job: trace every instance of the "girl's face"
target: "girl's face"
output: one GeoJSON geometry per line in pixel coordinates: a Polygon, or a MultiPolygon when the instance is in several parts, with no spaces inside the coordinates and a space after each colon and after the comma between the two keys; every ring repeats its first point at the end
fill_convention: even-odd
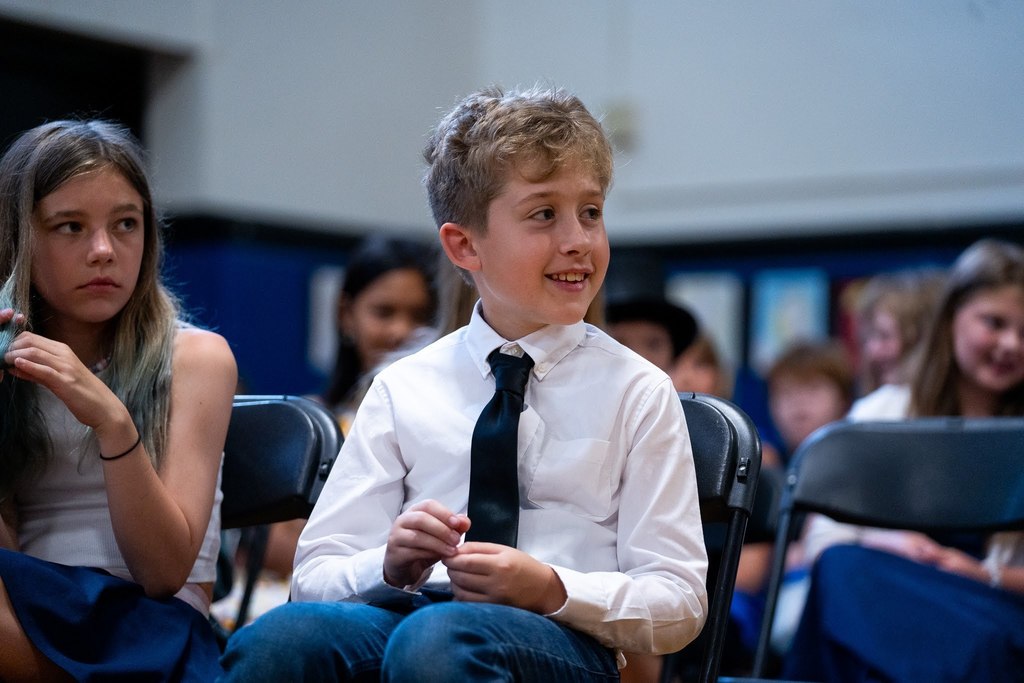
{"type": "Polygon", "coordinates": [[[108,322],[125,306],[135,289],[141,266],[144,244],[144,204],[141,196],[118,171],[109,167],[72,178],[38,201],[33,213],[34,245],[31,279],[36,290],[46,303],[53,322],[59,325],[71,323],[99,324],[108,322]]]}
{"type": "Polygon", "coordinates": [[[876,308],[871,316],[862,345],[863,361],[868,366],[870,374],[881,384],[891,384],[900,382],[900,365],[904,350],[897,319],[892,313],[881,308],[876,308]]]}
{"type": "Polygon", "coordinates": [[[954,356],[959,369],[964,390],[985,393],[997,398],[1024,380],[1024,289],[1015,285],[1006,285],[982,291],[969,298],[956,312],[953,319],[953,336],[954,356]]]}
{"type": "Polygon", "coordinates": [[[362,364],[362,370],[367,371],[379,364],[387,353],[395,350],[403,344],[414,330],[430,323],[431,300],[427,282],[422,273],[413,268],[403,268],[390,271],[379,277],[352,299],[343,299],[340,310],[340,319],[342,331],[353,339],[362,364]]]}

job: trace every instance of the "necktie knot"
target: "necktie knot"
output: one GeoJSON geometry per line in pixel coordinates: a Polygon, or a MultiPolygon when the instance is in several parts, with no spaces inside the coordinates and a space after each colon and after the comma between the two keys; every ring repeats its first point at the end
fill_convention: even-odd
{"type": "Polygon", "coordinates": [[[524,394],[529,375],[534,363],[533,359],[525,352],[521,357],[503,353],[499,349],[495,349],[487,358],[495,377],[496,391],[505,391],[522,398],[524,394]]]}

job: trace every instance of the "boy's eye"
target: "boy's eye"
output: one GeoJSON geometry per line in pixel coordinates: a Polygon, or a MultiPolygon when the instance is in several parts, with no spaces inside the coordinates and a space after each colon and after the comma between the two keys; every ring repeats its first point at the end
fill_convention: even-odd
{"type": "Polygon", "coordinates": [[[531,217],[540,220],[550,220],[554,219],[555,215],[554,210],[550,208],[546,208],[538,211],[534,213],[531,217]]]}
{"type": "Polygon", "coordinates": [[[602,214],[602,209],[595,207],[587,207],[583,213],[587,219],[592,220],[597,220],[601,218],[602,214]]]}

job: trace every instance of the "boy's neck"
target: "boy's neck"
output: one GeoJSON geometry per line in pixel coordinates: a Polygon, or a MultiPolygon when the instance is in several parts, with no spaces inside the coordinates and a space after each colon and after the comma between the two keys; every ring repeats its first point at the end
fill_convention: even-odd
{"type": "Polygon", "coordinates": [[[509,341],[514,341],[526,337],[550,325],[542,324],[531,329],[517,330],[516,331],[503,329],[499,326],[494,324],[488,317],[482,303],[481,304],[480,311],[481,317],[487,324],[492,329],[501,337],[509,341]]]}

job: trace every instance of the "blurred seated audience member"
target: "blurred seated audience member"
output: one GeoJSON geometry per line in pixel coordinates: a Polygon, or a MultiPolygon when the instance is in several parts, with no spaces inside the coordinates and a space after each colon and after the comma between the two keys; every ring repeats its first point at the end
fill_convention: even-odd
{"type": "Polygon", "coordinates": [[[699,331],[694,340],[678,357],[670,372],[674,385],[678,391],[690,391],[718,396],[729,399],[732,395],[732,375],[724,363],[714,341],[706,331],[699,331]]]}
{"type": "MultiPolygon", "coordinates": [[[[345,435],[358,405],[358,379],[382,362],[385,356],[405,345],[413,334],[432,323],[437,306],[434,282],[435,261],[433,245],[423,241],[371,234],[353,250],[345,266],[345,272],[337,303],[338,348],[330,381],[320,400],[334,410],[345,435]]],[[[290,577],[296,543],[305,519],[272,525],[265,561],[265,569],[284,579],[290,577]]]]}
{"type": "Polygon", "coordinates": [[[784,456],[788,462],[789,457],[808,435],[825,424],[843,418],[851,407],[855,394],[855,380],[849,356],[843,346],[835,339],[822,342],[797,342],[787,347],[771,366],[766,378],[770,414],[780,438],[784,456]]]}
{"type": "MultiPolygon", "coordinates": [[[[436,246],[424,241],[395,237],[371,235],[358,244],[348,259],[336,309],[339,342],[333,370],[327,388],[319,399],[334,411],[345,435],[363,393],[359,380],[385,361],[386,357],[416,339],[432,336],[431,327],[437,306],[434,282],[436,246]]],[[[299,519],[270,525],[264,560],[264,571],[252,599],[251,620],[286,600],[297,540],[307,520],[299,519]]],[[[232,619],[237,600],[230,599],[217,606],[217,614],[232,619]]],[[[244,567],[246,547],[243,541],[239,548],[236,564],[244,567]]]]}
{"type": "Polygon", "coordinates": [[[352,399],[352,393],[361,377],[381,363],[385,355],[400,348],[415,330],[432,325],[437,305],[434,282],[436,246],[419,240],[373,235],[365,239],[353,252],[345,267],[345,272],[337,304],[338,347],[333,372],[321,400],[336,411],[345,432],[357,405],[352,399]]]}
{"type": "MultiPolygon", "coordinates": [[[[766,375],[770,416],[782,441],[780,445],[786,463],[801,443],[818,428],[845,417],[855,397],[855,377],[848,353],[840,342],[831,339],[819,342],[800,341],[788,346],[775,361],[766,375]]],[[[786,572],[779,596],[773,627],[773,650],[780,655],[786,651],[798,624],[807,591],[809,565],[804,555],[802,541],[791,543],[786,562],[786,572]]]]}
{"type": "Polygon", "coordinates": [[[610,297],[605,306],[606,329],[611,336],[667,373],[671,374],[679,357],[689,348],[696,338],[698,329],[696,320],[690,312],[657,296],[640,294],[610,297]]]}
{"type": "Polygon", "coordinates": [[[860,394],[868,394],[884,384],[904,384],[907,380],[907,361],[923,335],[936,306],[945,275],[939,269],[917,269],[878,274],[869,279],[858,295],[855,308],[857,329],[860,346],[860,394]]]}
{"type": "MultiPolygon", "coordinates": [[[[924,534],[917,532],[856,527],[815,515],[810,520],[806,543],[808,556],[817,557],[806,609],[787,659],[784,676],[801,680],[970,681],[1021,681],[1024,670],[1024,531],[1000,532],[983,539],[962,534],[924,534]]],[[[986,238],[967,248],[953,265],[917,355],[908,385],[885,385],[856,404],[849,417],[858,420],[885,420],[934,416],[992,417],[1024,415],[1024,251],[1016,244],[986,238]]],[[[969,469],[962,474],[970,482],[969,469]]]]}

